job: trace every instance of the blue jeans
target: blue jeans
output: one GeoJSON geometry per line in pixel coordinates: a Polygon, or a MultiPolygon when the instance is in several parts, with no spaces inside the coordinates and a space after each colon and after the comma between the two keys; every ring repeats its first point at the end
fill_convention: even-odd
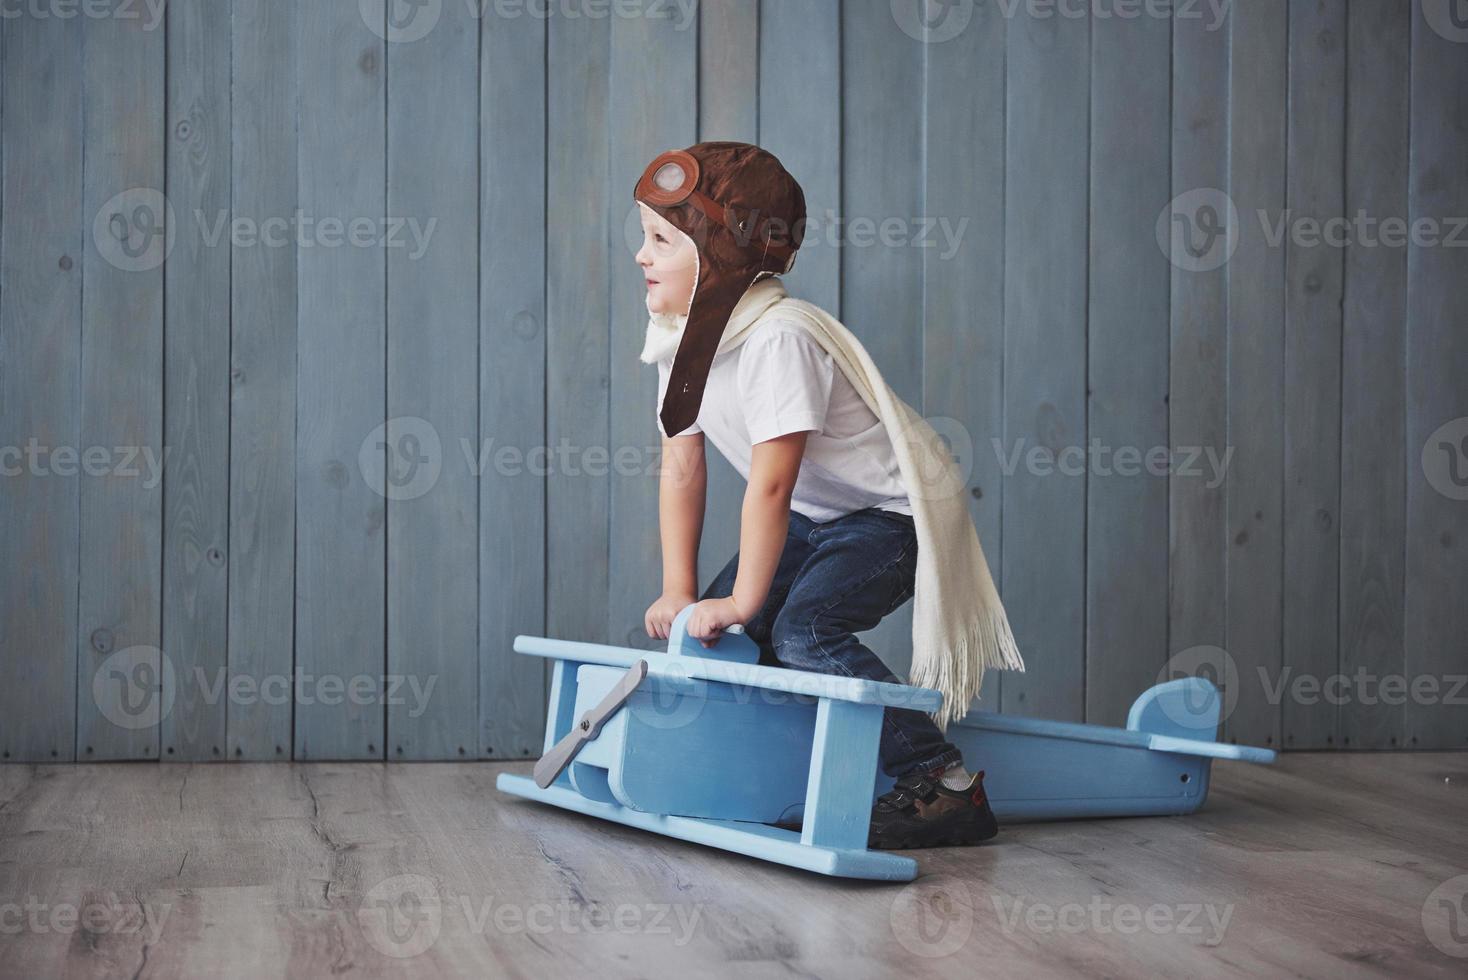
{"type": "MultiPolygon", "coordinates": [[[[787,538],[763,609],[745,624],[746,634],[761,647],[761,664],[896,683],[903,683],[854,633],[871,629],[913,595],[917,544],[913,517],[871,507],[819,524],[792,509],[787,538]]],[[[925,712],[889,706],[884,711],[878,760],[883,772],[892,777],[962,761],[961,752],[947,740],[925,712]]],[[[702,594],[703,599],[731,596],[738,567],[738,551],[702,594]]]]}

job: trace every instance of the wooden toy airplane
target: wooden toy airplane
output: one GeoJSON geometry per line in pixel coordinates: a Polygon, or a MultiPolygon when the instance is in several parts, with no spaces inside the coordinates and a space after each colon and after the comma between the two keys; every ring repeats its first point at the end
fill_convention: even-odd
{"type": "MultiPolygon", "coordinates": [[[[692,604],[673,621],[666,653],[519,635],[514,650],[554,661],[543,755],[531,778],[502,772],[495,785],[504,792],[663,834],[829,875],[908,882],[918,871],[914,857],[866,847],[871,804],[895,782],[876,768],[883,710],[889,705],[931,712],[941,706],[942,694],[929,689],[759,665],[759,647],[739,630],[729,630],[709,649],[685,632],[692,604]]],[[[1206,678],[1186,677],[1149,688],[1132,706],[1126,729],[971,712],[946,732],[972,768],[983,769],[991,805],[1000,823],[1029,820],[1191,813],[1205,801],[1212,759],[1274,762],[1274,751],[1215,742],[1220,709],[1218,691],[1206,678]]]]}

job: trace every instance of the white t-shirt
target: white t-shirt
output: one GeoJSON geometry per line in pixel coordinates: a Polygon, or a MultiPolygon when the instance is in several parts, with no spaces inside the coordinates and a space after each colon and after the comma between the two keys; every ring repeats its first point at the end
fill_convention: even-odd
{"type": "MultiPolygon", "coordinates": [[[[799,323],[773,318],[756,326],[741,345],[714,357],[696,421],[679,435],[701,432],[747,481],[750,474],[753,444],[806,429],[809,433],[790,508],[819,523],[869,507],[912,515],[912,511],[887,431],[831,357],[799,323]]],[[[657,362],[659,375],[657,407],[662,404],[672,364],[670,356],[657,362]]],[[[666,435],[659,417],[658,433],[666,435]]]]}

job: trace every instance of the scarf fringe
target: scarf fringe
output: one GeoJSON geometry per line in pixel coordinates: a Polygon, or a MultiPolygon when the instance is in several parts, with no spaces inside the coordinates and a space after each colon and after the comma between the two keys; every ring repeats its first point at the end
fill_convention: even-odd
{"type": "Polygon", "coordinates": [[[948,650],[939,650],[934,645],[914,650],[910,678],[911,685],[937,690],[944,696],[941,708],[930,716],[940,730],[946,732],[948,725],[966,715],[972,702],[978,699],[986,669],[999,669],[1025,671],[1025,667],[1006,617],[1001,613],[997,616],[984,610],[960,633],[948,640],[948,650]]]}

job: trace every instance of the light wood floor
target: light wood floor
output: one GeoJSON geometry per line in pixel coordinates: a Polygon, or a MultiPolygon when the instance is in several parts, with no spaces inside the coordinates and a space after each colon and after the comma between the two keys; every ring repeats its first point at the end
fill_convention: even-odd
{"type": "Polygon", "coordinates": [[[497,793],[495,775],[530,764],[123,764],[0,768],[0,976],[89,976],[614,976],[857,977],[878,976],[1468,976],[1468,857],[1468,754],[1286,754],[1275,767],[1216,764],[1213,790],[1204,811],[1192,817],[1014,825],[982,847],[917,851],[923,876],[907,886],[831,879],[652,835],[497,793]]]}

